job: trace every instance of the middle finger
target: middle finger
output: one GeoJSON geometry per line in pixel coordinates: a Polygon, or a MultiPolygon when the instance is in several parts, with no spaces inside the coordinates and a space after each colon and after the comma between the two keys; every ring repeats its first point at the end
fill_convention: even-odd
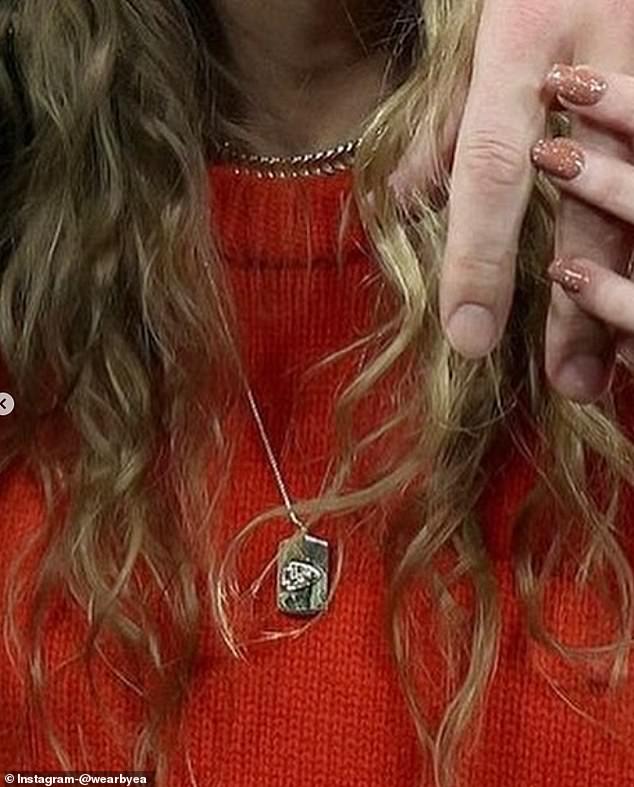
{"type": "Polygon", "coordinates": [[[634,223],[634,167],[629,163],[582,145],[575,140],[565,137],[539,140],[532,148],[531,157],[534,165],[547,174],[560,189],[600,208],[625,222],[634,223]]]}

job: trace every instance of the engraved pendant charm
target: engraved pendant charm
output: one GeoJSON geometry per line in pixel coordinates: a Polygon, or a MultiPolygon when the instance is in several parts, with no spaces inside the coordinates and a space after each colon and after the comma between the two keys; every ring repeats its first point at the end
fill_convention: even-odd
{"type": "Polygon", "coordinates": [[[277,565],[277,605],[279,610],[287,614],[302,616],[312,615],[326,608],[328,592],[328,571],[329,545],[327,541],[304,533],[300,538],[292,537],[281,542],[279,546],[277,565]]]}

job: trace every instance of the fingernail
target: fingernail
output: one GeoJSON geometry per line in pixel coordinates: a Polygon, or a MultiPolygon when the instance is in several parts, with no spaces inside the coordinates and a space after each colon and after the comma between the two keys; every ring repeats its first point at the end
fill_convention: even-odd
{"type": "Polygon", "coordinates": [[[458,308],[451,317],[447,326],[447,333],[453,348],[466,357],[471,358],[478,358],[487,354],[494,347],[496,336],[496,324],[492,313],[484,307],[476,304],[465,304],[458,308]]]}
{"type": "Polygon", "coordinates": [[[588,269],[579,263],[562,258],[558,258],[548,267],[547,272],[550,278],[562,286],[566,292],[574,294],[580,293],[582,289],[590,284],[590,275],[588,269]]]}
{"type": "Polygon", "coordinates": [[[584,106],[594,105],[599,102],[607,90],[608,84],[600,74],[587,66],[582,65],[574,67],[562,64],[556,64],[547,76],[547,81],[557,93],[559,97],[575,105],[584,106]]]}
{"type": "Polygon", "coordinates": [[[582,148],[579,144],[567,137],[559,137],[551,139],[541,139],[531,148],[531,159],[534,165],[552,175],[565,180],[571,180],[581,174],[585,165],[585,156],[582,148]]]}

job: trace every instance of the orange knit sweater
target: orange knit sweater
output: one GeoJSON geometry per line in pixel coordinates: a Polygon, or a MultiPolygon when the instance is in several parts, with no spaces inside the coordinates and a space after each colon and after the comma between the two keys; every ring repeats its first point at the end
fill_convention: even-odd
{"type": "MultiPolygon", "coordinates": [[[[211,628],[204,632],[192,690],[185,712],[186,744],[173,764],[169,784],[211,787],[433,787],[429,756],[420,753],[413,723],[400,690],[384,623],[386,560],[353,516],[338,522],[325,521],[315,530],[326,537],[347,532],[341,579],[329,611],[300,637],[254,643],[245,662],[236,660],[221,647],[211,628]]],[[[211,167],[212,212],[236,303],[242,347],[252,385],[289,488],[297,498],[318,493],[333,445],[332,402],[345,377],[353,371],[361,356],[350,356],[304,380],[301,373],[330,351],[344,347],[367,327],[380,277],[358,223],[343,241],[340,267],[335,263],[336,230],[344,196],[350,187],[350,172],[298,180],[260,180],[219,164],[211,167]]],[[[510,522],[534,479],[530,466],[507,445],[492,460],[487,491],[481,504],[484,532],[500,587],[503,620],[499,658],[477,739],[460,767],[460,787],[623,787],[634,784],[634,680],[614,700],[604,694],[600,680],[581,682],[573,670],[529,641],[522,626],[510,557],[510,522]],[[584,713],[577,712],[558,695],[560,689],[572,697],[584,713]],[[545,667],[556,682],[552,687],[542,672],[545,667]]],[[[46,629],[47,662],[52,670],[48,707],[58,739],[78,770],[126,770],[140,717],[137,694],[99,661],[93,666],[100,701],[94,702],[85,668],[73,658],[85,632],[85,617],[68,599],[55,601],[46,629]]],[[[223,515],[223,535],[228,538],[261,509],[280,503],[277,490],[246,402],[233,423],[236,448],[223,515]]],[[[23,683],[2,645],[0,649],[0,771],[60,769],[43,731],[25,706],[23,683]]],[[[5,598],[8,564],[42,516],[42,498],[30,475],[18,466],[0,478],[0,584],[5,598]]],[[[556,576],[545,598],[548,620],[569,642],[588,642],[604,631],[604,615],[595,599],[577,598],[572,577],[556,576]]],[[[419,687],[430,718],[436,721],[443,704],[443,669],[428,611],[421,597],[413,646],[430,673],[421,670],[419,687]]],[[[258,576],[290,529],[282,518],[269,523],[249,542],[239,565],[242,586],[258,576]]],[[[288,620],[275,610],[272,578],[267,579],[251,608],[259,629],[288,628],[288,620]]]]}

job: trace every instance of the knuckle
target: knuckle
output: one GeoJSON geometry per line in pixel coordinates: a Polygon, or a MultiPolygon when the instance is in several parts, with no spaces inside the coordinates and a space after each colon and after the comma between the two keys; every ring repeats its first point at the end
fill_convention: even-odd
{"type": "Polygon", "coordinates": [[[477,131],[470,134],[465,143],[465,159],[466,166],[472,176],[478,179],[481,188],[491,187],[495,189],[500,188],[516,187],[525,175],[529,163],[527,153],[520,144],[509,139],[501,137],[498,133],[486,131],[477,131]]]}
{"type": "Polygon", "coordinates": [[[522,36],[531,35],[535,38],[546,35],[553,25],[553,20],[565,13],[562,4],[559,0],[540,0],[539,4],[532,0],[515,0],[515,7],[518,33],[522,36]]]}
{"type": "Polygon", "coordinates": [[[565,17],[566,11],[565,4],[560,0],[496,0],[485,0],[485,18],[494,29],[498,36],[502,37],[507,44],[525,51],[529,47],[538,42],[543,45],[544,40],[552,40],[555,31],[562,28],[557,22],[565,17]]]}
{"type": "Polygon", "coordinates": [[[511,290],[514,271],[513,261],[515,256],[509,251],[501,255],[493,253],[464,254],[455,258],[453,262],[450,279],[457,291],[456,296],[460,301],[471,301],[493,307],[499,305],[501,294],[511,290]]]}

